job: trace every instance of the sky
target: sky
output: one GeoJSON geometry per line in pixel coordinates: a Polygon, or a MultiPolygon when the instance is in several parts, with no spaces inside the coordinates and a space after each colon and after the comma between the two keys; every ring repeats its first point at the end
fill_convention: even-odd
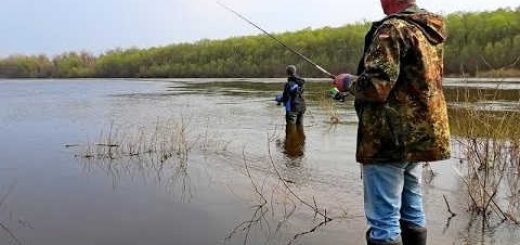
{"type": "MultiPolygon", "coordinates": [[[[46,54],[52,56],[68,51],[86,51],[98,54],[116,48],[141,48],[162,46],[174,43],[191,42],[203,39],[222,39],[227,37],[259,34],[260,32],[218,5],[215,0],[1,0],[0,13],[0,58],[12,54],[46,54]]],[[[249,18],[265,29],[273,33],[298,30],[309,27],[316,28],[327,26],[333,27],[361,21],[373,21],[384,17],[380,5],[380,0],[220,0],[249,18]]],[[[461,11],[483,11],[506,7],[517,8],[520,4],[517,0],[417,0],[418,5],[433,12],[444,14],[461,11]]]]}

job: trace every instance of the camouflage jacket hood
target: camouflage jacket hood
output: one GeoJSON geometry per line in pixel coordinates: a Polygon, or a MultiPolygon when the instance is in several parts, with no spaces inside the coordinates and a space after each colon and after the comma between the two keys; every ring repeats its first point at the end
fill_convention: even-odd
{"type": "Polygon", "coordinates": [[[440,16],[430,13],[423,9],[419,9],[416,5],[414,5],[397,14],[388,16],[387,18],[398,18],[406,21],[414,25],[423,32],[423,33],[431,43],[436,45],[444,42],[447,36],[443,18],[440,16]]]}
{"type": "Polygon", "coordinates": [[[359,78],[354,81],[350,91],[355,97],[355,106],[359,121],[356,158],[359,162],[368,164],[375,163],[387,163],[433,161],[450,158],[450,139],[446,104],[442,87],[443,63],[443,44],[446,39],[445,25],[442,17],[418,8],[415,5],[399,13],[389,16],[378,22],[374,22],[365,39],[365,50],[358,69],[359,78]]]}

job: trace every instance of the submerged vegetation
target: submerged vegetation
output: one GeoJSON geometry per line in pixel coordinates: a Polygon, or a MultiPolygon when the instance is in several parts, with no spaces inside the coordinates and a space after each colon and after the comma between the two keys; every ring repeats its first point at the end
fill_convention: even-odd
{"type": "MultiPolygon", "coordinates": [[[[469,201],[468,210],[473,214],[481,217],[483,231],[507,221],[520,225],[520,129],[517,124],[520,119],[520,104],[515,107],[491,111],[474,105],[480,101],[503,101],[512,91],[486,90],[465,89],[462,93],[458,91],[455,100],[459,104],[450,110],[451,129],[455,140],[456,157],[460,159],[460,166],[454,169],[466,186],[469,201]]],[[[517,95],[509,100],[520,103],[517,95]]]]}
{"type": "Polygon", "coordinates": [[[221,153],[225,153],[229,142],[214,139],[208,127],[199,135],[192,135],[189,131],[189,120],[183,116],[178,120],[169,119],[167,120],[157,120],[152,128],[139,127],[135,129],[127,128],[121,128],[115,127],[112,123],[106,132],[102,131],[96,141],[92,142],[90,141],[83,144],[76,144],[66,145],[66,147],[75,147],[80,149],[76,156],[84,159],[103,160],[126,160],[132,158],[146,158],[150,161],[162,164],[169,162],[173,159],[184,165],[188,163],[188,157],[193,148],[197,148],[204,152],[221,153]]]}
{"type": "Polygon", "coordinates": [[[190,175],[191,164],[189,156],[200,155],[213,159],[220,158],[239,173],[234,179],[242,178],[249,187],[243,197],[254,203],[251,207],[252,216],[234,226],[225,237],[224,244],[232,243],[237,240],[247,244],[254,239],[261,239],[255,235],[267,233],[266,244],[293,244],[307,236],[330,224],[336,224],[340,221],[360,217],[348,213],[345,208],[332,208],[321,201],[319,193],[309,192],[288,175],[284,158],[280,159],[272,150],[275,144],[275,139],[281,137],[276,127],[266,135],[267,151],[259,154],[258,149],[248,152],[245,145],[240,148],[227,149],[230,142],[221,140],[208,125],[203,131],[191,132],[193,128],[184,116],[179,119],[159,120],[152,126],[140,127],[135,130],[112,125],[98,135],[95,141],[89,141],[82,144],[65,145],[76,150],[76,157],[89,169],[98,168],[110,175],[113,179],[113,185],[117,186],[122,174],[127,174],[133,176],[137,173],[146,175],[147,170],[151,172],[157,183],[165,182],[166,187],[185,202],[190,202],[196,184],[192,183],[190,175]],[[302,230],[298,230],[291,226],[293,222],[304,223],[302,230]],[[289,237],[285,233],[291,233],[289,237]]]}
{"type": "MultiPolygon", "coordinates": [[[[51,58],[44,55],[27,56],[23,55],[12,55],[0,61],[0,77],[13,78],[71,78],[94,77],[232,77],[274,77],[283,76],[283,67],[289,63],[297,63],[306,77],[319,77],[321,74],[265,36],[247,36],[220,40],[202,40],[195,43],[175,44],[163,47],[144,49],[115,49],[99,56],[95,56],[86,52],[70,52],[51,58]]],[[[490,12],[466,13],[457,13],[447,16],[449,36],[446,49],[446,63],[445,70],[447,74],[481,76],[497,75],[504,76],[518,76],[520,72],[520,9],[501,9],[490,12]]],[[[334,73],[348,71],[352,72],[356,70],[358,60],[362,52],[364,35],[369,27],[370,23],[358,23],[336,28],[306,29],[300,31],[277,34],[278,38],[301,51],[334,73]]]]}
{"type": "Polygon", "coordinates": [[[188,203],[192,197],[193,188],[190,176],[190,155],[194,150],[196,155],[225,156],[228,152],[227,148],[231,141],[225,141],[218,138],[208,125],[200,132],[194,133],[189,119],[182,115],[179,119],[159,119],[149,126],[130,127],[114,126],[113,122],[107,129],[100,132],[94,140],[88,140],[79,144],[66,144],[65,148],[71,148],[75,150],[75,156],[82,164],[87,171],[101,170],[112,178],[113,186],[118,186],[122,174],[128,174],[132,176],[137,174],[141,175],[146,179],[150,178],[158,184],[163,184],[167,191],[179,196],[180,200],[188,203]]]}

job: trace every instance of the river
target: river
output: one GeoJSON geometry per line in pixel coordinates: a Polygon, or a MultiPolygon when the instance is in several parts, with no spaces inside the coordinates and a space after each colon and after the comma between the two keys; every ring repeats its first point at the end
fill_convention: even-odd
{"type": "MultiPolygon", "coordinates": [[[[326,102],[310,99],[304,129],[286,129],[283,109],[271,100],[282,88],[283,79],[64,79],[60,80],[0,80],[0,244],[74,245],[99,244],[289,244],[364,244],[365,226],[360,169],[354,158],[357,122],[351,101],[329,108],[326,102]],[[320,224],[323,219],[307,203],[334,219],[309,234],[302,234],[320,224]],[[145,143],[156,148],[153,152],[144,153],[145,143]],[[340,123],[331,123],[330,117],[337,117],[340,123]]],[[[424,196],[431,244],[518,244],[520,233],[518,226],[505,222],[495,228],[482,230],[478,219],[467,212],[468,200],[464,184],[452,168],[462,168],[457,158],[424,167],[424,196]],[[450,220],[443,194],[457,215],[450,220]]],[[[471,105],[480,110],[519,112],[520,87],[518,79],[500,81],[449,79],[446,83],[450,108],[464,107],[456,95],[458,89],[483,90],[500,89],[499,95],[487,100],[472,100],[471,105]]],[[[308,98],[320,96],[328,85],[312,80],[307,86],[308,98]]]]}

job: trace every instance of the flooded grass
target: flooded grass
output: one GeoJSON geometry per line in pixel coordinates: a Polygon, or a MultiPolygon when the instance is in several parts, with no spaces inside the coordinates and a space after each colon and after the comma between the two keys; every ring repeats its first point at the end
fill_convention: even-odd
{"type": "Polygon", "coordinates": [[[211,130],[209,125],[202,131],[195,131],[190,125],[190,119],[181,115],[181,117],[176,119],[157,120],[151,127],[118,127],[111,123],[106,130],[102,131],[96,141],[74,145],[78,152],[76,155],[88,171],[92,171],[94,167],[98,168],[109,175],[112,179],[114,188],[118,185],[122,174],[132,176],[138,173],[144,175],[151,175],[155,182],[164,184],[168,191],[179,196],[182,202],[189,201],[192,196],[192,186],[189,171],[189,156],[193,150],[197,150],[196,155],[218,155],[225,156],[228,152],[228,147],[231,141],[221,140],[215,132],[211,130]]]}
{"type": "Polygon", "coordinates": [[[113,122],[108,129],[100,133],[98,140],[84,144],[82,153],[75,155],[82,158],[109,159],[120,159],[126,157],[138,157],[148,155],[152,155],[160,162],[166,162],[174,156],[182,162],[187,161],[188,155],[195,143],[195,140],[191,141],[188,139],[187,124],[186,119],[182,118],[178,121],[157,121],[152,130],[141,127],[134,130],[130,130],[122,128],[114,128],[113,122]]]}
{"type": "Polygon", "coordinates": [[[134,158],[141,158],[145,157],[149,158],[152,162],[165,163],[175,158],[182,166],[188,162],[189,154],[195,147],[205,153],[225,154],[228,152],[227,148],[232,141],[223,140],[218,138],[218,134],[212,131],[208,122],[205,129],[193,134],[189,124],[189,119],[183,116],[178,119],[157,120],[153,127],[148,128],[141,126],[136,128],[128,127],[115,127],[113,122],[107,130],[101,132],[98,138],[95,142],[87,142],[83,144],[66,145],[67,148],[73,146],[79,149],[76,157],[95,160],[112,160],[122,161],[134,158]]]}
{"type": "Polygon", "coordinates": [[[337,105],[338,102],[334,101],[331,97],[326,94],[324,94],[318,101],[319,108],[320,108],[322,112],[326,114],[327,118],[329,118],[329,121],[328,121],[331,125],[335,125],[340,123],[341,122],[341,118],[338,106],[337,105]]]}
{"type": "Polygon", "coordinates": [[[475,101],[504,99],[511,95],[497,90],[493,92],[488,90],[475,93],[464,92],[464,106],[450,110],[450,117],[452,134],[456,136],[456,149],[461,163],[460,170],[455,170],[464,181],[469,199],[468,210],[474,215],[480,216],[482,220],[482,230],[489,229],[497,224],[507,221],[520,225],[519,203],[520,199],[520,128],[518,124],[520,117],[520,111],[515,110],[495,111],[487,111],[473,107],[475,101]]]}
{"type": "Polygon", "coordinates": [[[295,233],[286,239],[287,244],[293,244],[323,227],[340,220],[345,220],[351,218],[345,209],[336,210],[321,206],[320,201],[312,193],[300,194],[296,183],[283,175],[282,170],[288,167],[274,156],[271,150],[279,132],[275,129],[267,138],[267,149],[265,153],[259,153],[258,149],[247,153],[245,147],[241,153],[228,150],[229,142],[220,139],[217,132],[211,131],[212,127],[208,121],[203,132],[198,134],[190,133],[189,121],[182,117],[176,120],[156,121],[154,128],[145,128],[141,127],[136,130],[114,126],[114,122],[101,133],[96,143],[79,144],[77,157],[83,159],[84,164],[97,166],[112,176],[115,186],[123,173],[133,174],[131,168],[135,167],[137,172],[142,172],[144,167],[156,171],[158,180],[166,173],[171,173],[168,183],[180,195],[182,201],[189,200],[192,195],[191,179],[188,172],[189,153],[195,150],[199,150],[193,154],[202,154],[208,157],[223,156],[231,167],[243,164],[239,169],[249,181],[251,189],[247,199],[253,200],[251,208],[252,212],[251,217],[239,223],[230,231],[225,240],[230,242],[243,239],[243,244],[250,244],[252,234],[268,233],[263,239],[268,243],[280,238],[278,236],[291,230],[289,223],[294,222],[307,225],[308,229],[301,231],[290,231],[295,233]],[[273,219],[278,221],[273,224],[273,219]]]}
{"type": "Polygon", "coordinates": [[[514,89],[498,89],[502,83],[495,83],[495,88],[461,87],[454,87],[448,88],[444,90],[448,102],[455,103],[460,103],[468,105],[468,104],[477,102],[486,101],[497,101],[520,102],[520,90],[514,89]]]}

